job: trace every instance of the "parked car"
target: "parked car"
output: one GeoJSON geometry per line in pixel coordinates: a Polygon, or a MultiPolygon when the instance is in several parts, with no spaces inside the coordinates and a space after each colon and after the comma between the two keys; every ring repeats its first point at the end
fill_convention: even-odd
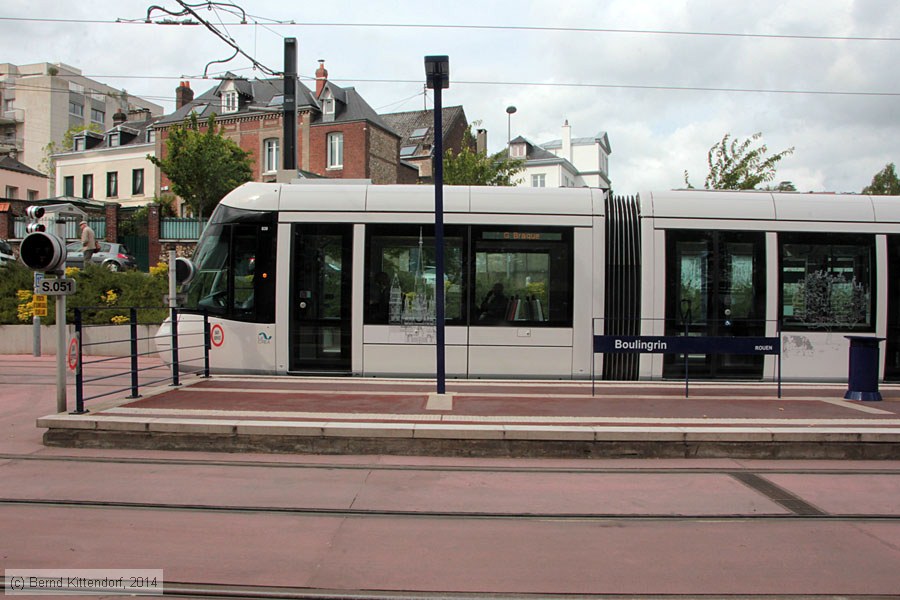
{"type": "MultiPolygon", "coordinates": [[[[100,241],[100,250],[94,253],[91,259],[91,264],[101,265],[112,271],[130,270],[136,268],[135,258],[129,252],[128,248],[123,244],[100,241]]],[[[75,241],[67,245],[66,267],[84,268],[84,255],[81,249],[81,241],[75,241]]]]}
{"type": "Polygon", "coordinates": [[[15,258],[12,247],[6,240],[0,239],[0,266],[4,265],[9,262],[14,262],[15,258]]]}

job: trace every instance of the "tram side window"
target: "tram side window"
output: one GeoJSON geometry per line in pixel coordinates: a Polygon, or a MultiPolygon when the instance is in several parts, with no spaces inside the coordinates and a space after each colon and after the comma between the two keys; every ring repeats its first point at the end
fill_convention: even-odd
{"type": "MultiPolygon", "coordinates": [[[[367,228],[366,289],[366,304],[364,320],[365,324],[410,324],[435,322],[435,255],[434,227],[425,225],[372,225],[367,228]]],[[[464,322],[463,305],[463,235],[458,228],[446,227],[444,239],[445,250],[444,255],[445,318],[446,324],[460,324],[464,322]]]]}
{"type": "Polygon", "coordinates": [[[209,226],[199,244],[194,260],[198,273],[187,289],[187,308],[206,310],[209,314],[247,322],[274,322],[274,277],[272,272],[274,240],[269,227],[252,224],[214,224],[209,226]]]}
{"type": "Polygon", "coordinates": [[[509,228],[488,227],[473,229],[475,287],[472,311],[472,325],[489,326],[523,323],[570,326],[572,322],[572,243],[571,230],[552,228],[509,228]]]}
{"type": "Polygon", "coordinates": [[[874,331],[875,265],[875,235],[856,234],[852,235],[817,233],[779,233],[781,264],[781,297],[783,330],[862,331],[874,331]]]}

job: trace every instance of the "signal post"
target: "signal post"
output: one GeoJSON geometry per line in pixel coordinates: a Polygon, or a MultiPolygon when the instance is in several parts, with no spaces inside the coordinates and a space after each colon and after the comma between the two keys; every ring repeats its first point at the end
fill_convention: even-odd
{"type": "Polygon", "coordinates": [[[35,298],[42,296],[44,300],[42,305],[46,316],[46,296],[51,295],[56,296],[56,324],[57,342],[56,346],[57,366],[57,412],[67,411],[66,384],[66,296],[75,293],[75,280],[65,278],[65,264],[67,255],[65,240],[65,217],[88,218],[86,213],[70,204],[60,204],[45,207],[37,206],[28,207],[26,212],[30,221],[27,226],[27,234],[20,246],[20,258],[24,264],[36,272],[34,292],[35,298]],[[45,224],[40,222],[46,215],[55,216],[56,233],[48,232],[45,224]],[[47,274],[55,275],[55,278],[47,278],[47,274]]]}

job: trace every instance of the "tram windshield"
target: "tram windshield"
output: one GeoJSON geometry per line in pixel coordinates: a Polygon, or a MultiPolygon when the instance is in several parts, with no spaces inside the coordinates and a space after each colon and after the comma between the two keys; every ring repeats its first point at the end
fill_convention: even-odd
{"type": "Polygon", "coordinates": [[[274,322],[274,313],[276,220],[275,213],[241,210],[219,204],[199,241],[193,259],[198,275],[184,288],[187,298],[185,306],[187,310],[206,311],[211,315],[247,322],[274,322]]]}

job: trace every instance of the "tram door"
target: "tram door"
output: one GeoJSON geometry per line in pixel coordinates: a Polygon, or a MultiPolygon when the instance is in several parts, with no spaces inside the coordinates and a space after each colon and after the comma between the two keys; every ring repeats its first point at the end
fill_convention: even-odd
{"type": "MultiPolygon", "coordinates": [[[[765,336],[765,234],[760,232],[669,230],[666,235],[666,335],[717,336],[765,336]]],[[[764,356],[720,354],[720,355],[688,355],[689,376],[700,378],[762,378],[764,356]]],[[[685,374],[685,355],[665,355],[663,377],[682,378],[685,374]]]]}
{"type": "Polygon", "coordinates": [[[887,237],[888,243],[888,312],[887,337],[885,349],[885,381],[900,381],[900,235],[890,235],[887,237]]]}
{"type": "Polygon", "coordinates": [[[296,224],[293,229],[292,244],[290,307],[290,370],[300,372],[350,373],[351,368],[351,290],[352,260],[352,225],[338,224],[296,224]]]}

